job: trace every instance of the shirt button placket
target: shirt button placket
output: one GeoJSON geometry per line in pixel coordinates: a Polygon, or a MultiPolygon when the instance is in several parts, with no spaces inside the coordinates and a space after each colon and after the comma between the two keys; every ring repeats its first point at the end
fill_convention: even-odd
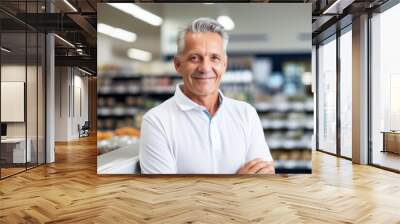
{"type": "Polygon", "coordinates": [[[219,139],[219,135],[215,120],[216,119],[211,119],[210,122],[210,132],[211,148],[211,152],[213,160],[213,169],[215,174],[217,171],[217,164],[216,166],[217,161],[216,160],[218,152],[220,149],[219,139]]]}

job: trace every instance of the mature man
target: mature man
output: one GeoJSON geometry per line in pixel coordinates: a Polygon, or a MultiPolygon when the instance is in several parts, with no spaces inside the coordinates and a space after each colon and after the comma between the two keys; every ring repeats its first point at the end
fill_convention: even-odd
{"type": "Polygon", "coordinates": [[[185,29],[180,32],[178,38],[178,52],[174,59],[175,70],[183,77],[183,84],[176,87],[175,95],[158,106],[152,109],[144,115],[141,128],[141,135],[139,156],[142,173],[150,174],[274,174],[273,160],[265,140],[260,120],[254,108],[247,103],[225,97],[219,89],[222,77],[227,67],[227,58],[226,51],[228,40],[228,36],[223,27],[217,22],[209,18],[200,18],[195,20],[185,29]]]}

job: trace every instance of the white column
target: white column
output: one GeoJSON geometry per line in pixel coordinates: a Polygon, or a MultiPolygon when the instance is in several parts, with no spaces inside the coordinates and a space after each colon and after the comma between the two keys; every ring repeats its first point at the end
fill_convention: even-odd
{"type": "Polygon", "coordinates": [[[359,164],[368,164],[368,38],[368,15],[361,15],[360,17],[353,19],[352,28],[352,71],[353,75],[352,82],[352,92],[353,96],[352,105],[352,162],[359,164]]]}
{"type": "Polygon", "coordinates": [[[46,53],[47,68],[46,75],[46,116],[47,114],[46,121],[46,163],[51,163],[55,161],[55,147],[54,143],[55,127],[55,69],[54,71],[55,65],[55,56],[54,52],[55,48],[54,39],[54,34],[47,34],[46,39],[47,50],[46,53]]]}

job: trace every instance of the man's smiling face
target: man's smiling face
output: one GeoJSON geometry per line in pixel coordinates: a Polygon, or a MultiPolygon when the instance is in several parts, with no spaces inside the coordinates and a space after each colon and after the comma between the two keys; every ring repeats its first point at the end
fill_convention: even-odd
{"type": "Polygon", "coordinates": [[[209,95],[218,94],[218,90],[220,85],[221,79],[226,69],[227,61],[224,50],[224,45],[222,37],[219,34],[210,32],[204,33],[187,33],[185,36],[185,43],[184,48],[179,56],[175,58],[174,62],[177,72],[183,77],[184,85],[184,90],[188,92],[191,95],[200,97],[209,95]]]}

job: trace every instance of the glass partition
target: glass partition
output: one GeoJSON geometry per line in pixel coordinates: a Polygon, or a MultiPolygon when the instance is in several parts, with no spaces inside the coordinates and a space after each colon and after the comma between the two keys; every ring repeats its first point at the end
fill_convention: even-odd
{"type": "Polygon", "coordinates": [[[351,26],[346,29],[340,37],[340,102],[340,149],[341,155],[348,158],[352,158],[352,37],[351,26]]]}
{"type": "Polygon", "coordinates": [[[332,35],[326,42],[319,45],[318,52],[318,100],[317,105],[319,109],[318,112],[319,119],[318,120],[318,149],[327,152],[336,154],[336,84],[336,37],[332,35]]]}
{"type": "Polygon", "coordinates": [[[26,90],[26,80],[27,70],[26,61],[27,57],[26,46],[26,32],[15,33],[11,32],[6,33],[2,32],[1,37],[2,54],[1,61],[1,119],[2,127],[1,152],[2,166],[1,175],[4,177],[20,172],[26,169],[26,162],[30,162],[31,154],[29,143],[27,151],[26,130],[26,112],[25,108],[26,90]]]}
{"type": "Polygon", "coordinates": [[[44,68],[46,55],[45,48],[45,35],[35,28],[28,25],[15,18],[23,15],[24,16],[26,12],[31,13],[41,13],[43,10],[44,1],[36,1],[32,2],[20,1],[16,5],[16,1],[1,1],[0,7],[8,12],[12,11],[16,14],[10,14],[0,11],[0,39],[1,55],[0,60],[1,102],[0,109],[1,113],[0,117],[1,123],[0,166],[0,178],[4,178],[11,175],[21,172],[45,162],[45,70],[44,68]]]}
{"type": "Polygon", "coordinates": [[[398,96],[400,95],[400,66],[398,58],[398,54],[400,51],[400,42],[399,44],[400,34],[397,29],[400,18],[400,3],[379,14],[374,15],[371,20],[372,38],[372,52],[371,57],[372,61],[371,84],[371,97],[370,101],[371,107],[371,125],[372,155],[372,164],[400,171],[400,101],[398,96]]]}

